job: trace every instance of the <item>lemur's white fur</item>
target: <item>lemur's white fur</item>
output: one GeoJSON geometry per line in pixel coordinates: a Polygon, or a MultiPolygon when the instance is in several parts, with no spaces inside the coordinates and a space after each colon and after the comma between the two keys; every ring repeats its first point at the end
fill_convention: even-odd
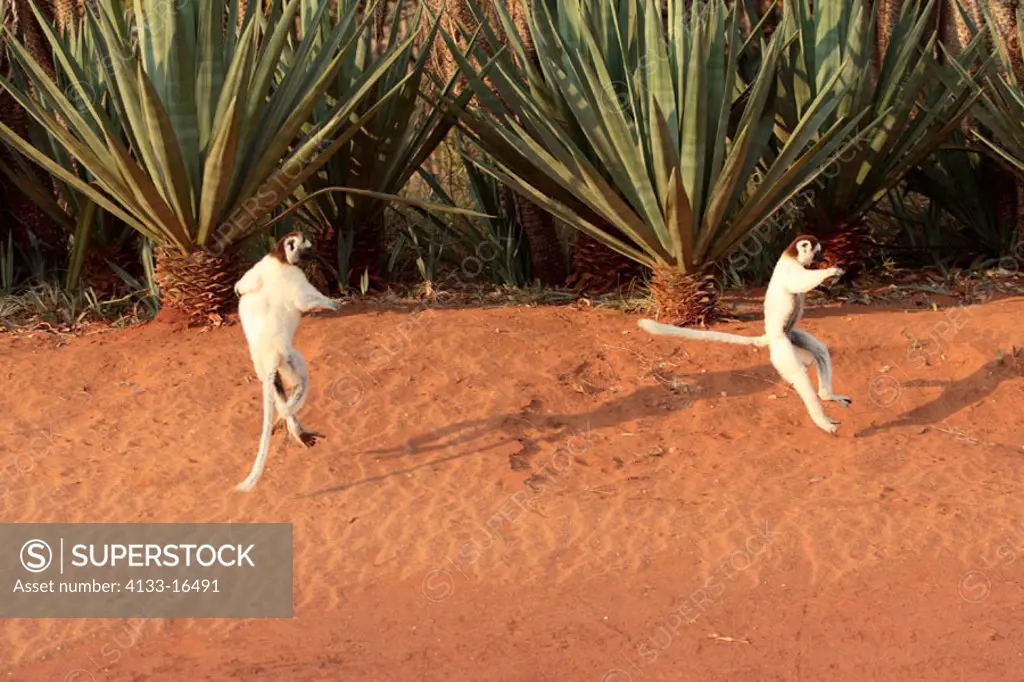
{"type": "Polygon", "coordinates": [[[837,431],[839,422],[825,415],[821,400],[836,402],[846,408],[853,402],[849,397],[832,394],[832,366],[828,348],[808,332],[795,328],[802,317],[805,294],[830,279],[844,274],[841,268],[807,269],[821,254],[821,246],[816,238],[804,235],[797,238],[786,250],[776,265],[764,298],[765,335],[755,337],[671,326],[648,319],[641,320],[638,325],[650,334],[679,336],[693,340],[712,341],[769,348],[771,362],[783,378],[793,386],[803,401],[812,420],[822,429],[832,434],[837,431]],[[818,390],[816,395],[806,369],[813,363],[817,365],[818,390]]]}
{"type": "Polygon", "coordinates": [[[310,284],[298,263],[312,255],[312,244],[297,231],[280,240],[274,250],[251,268],[235,285],[235,291],[239,298],[239,316],[248,344],[255,371],[262,384],[263,402],[263,424],[258,454],[247,478],[235,488],[240,491],[250,491],[261,476],[268,454],[270,437],[276,428],[273,416],[276,404],[277,423],[284,419],[291,438],[307,447],[313,446],[320,434],[304,429],[295,415],[305,402],[308,390],[309,372],[304,358],[292,345],[302,314],[318,308],[339,310],[339,303],[326,297],[310,284]],[[291,386],[292,391],[287,400],[281,378],[291,386]]]}

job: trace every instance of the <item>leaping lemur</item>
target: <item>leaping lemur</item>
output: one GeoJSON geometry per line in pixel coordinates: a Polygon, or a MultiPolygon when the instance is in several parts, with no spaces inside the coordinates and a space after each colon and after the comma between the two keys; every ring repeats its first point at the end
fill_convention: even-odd
{"type": "Polygon", "coordinates": [[[821,260],[821,246],[817,238],[802,234],[791,243],[777,262],[767,289],[764,301],[765,335],[755,337],[671,326],[648,319],[639,320],[639,327],[652,334],[681,336],[689,339],[768,347],[771,361],[783,379],[793,386],[803,401],[810,416],[817,426],[829,433],[835,433],[840,422],[828,418],[820,400],[836,402],[846,408],[852,404],[850,397],[832,394],[832,365],[828,348],[809,333],[795,327],[802,318],[805,294],[831,278],[841,276],[844,272],[841,268],[809,269],[810,265],[821,260]],[[807,369],[813,363],[817,365],[818,391],[814,391],[807,369]]]}
{"type": "Polygon", "coordinates": [[[323,295],[309,283],[299,264],[312,256],[312,245],[300,232],[292,232],[280,240],[273,250],[252,267],[235,285],[234,289],[239,298],[239,316],[256,373],[262,384],[263,400],[263,426],[258,454],[247,478],[235,488],[240,491],[250,491],[261,476],[268,454],[270,437],[281,420],[285,421],[290,437],[307,447],[312,447],[321,434],[304,429],[295,415],[307,399],[309,376],[308,367],[301,353],[291,345],[303,313],[320,308],[339,310],[340,303],[323,295]],[[292,387],[291,395],[287,397],[282,379],[292,387]],[[275,404],[278,418],[273,422],[275,404]]]}

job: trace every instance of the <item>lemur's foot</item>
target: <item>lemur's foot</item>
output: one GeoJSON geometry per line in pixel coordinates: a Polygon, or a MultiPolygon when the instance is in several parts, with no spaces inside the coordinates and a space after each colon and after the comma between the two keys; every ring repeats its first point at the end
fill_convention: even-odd
{"type": "Polygon", "coordinates": [[[835,434],[838,430],[840,423],[839,421],[827,417],[814,420],[817,426],[828,433],[835,434]]]}
{"type": "Polygon", "coordinates": [[[303,445],[308,448],[315,446],[319,438],[324,438],[323,434],[317,432],[304,430],[298,434],[297,440],[303,445]]]}
{"type": "Polygon", "coordinates": [[[313,447],[316,443],[318,438],[323,438],[322,434],[312,431],[306,429],[298,420],[294,418],[288,420],[288,433],[290,438],[296,442],[308,448],[313,447]]]}

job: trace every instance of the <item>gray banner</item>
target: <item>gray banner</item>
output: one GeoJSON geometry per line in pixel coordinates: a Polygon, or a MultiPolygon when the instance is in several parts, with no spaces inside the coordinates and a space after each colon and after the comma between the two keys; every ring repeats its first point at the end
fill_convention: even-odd
{"type": "Polygon", "coordinates": [[[0,524],[0,618],[167,618],[171,617],[216,618],[291,618],[293,614],[293,537],[291,524],[55,524],[0,524]]]}

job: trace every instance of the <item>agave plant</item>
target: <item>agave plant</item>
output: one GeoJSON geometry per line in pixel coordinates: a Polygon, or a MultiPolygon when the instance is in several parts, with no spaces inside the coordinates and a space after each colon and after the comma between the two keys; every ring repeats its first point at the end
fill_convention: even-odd
{"type": "MultiPolygon", "coordinates": [[[[987,75],[984,95],[975,113],[976,119],[985,128],[975,132],[983,144],[1019,175],[1024,176],[1024,90],[1018,77],[1019,64],[1024,52],[1024,43],[1019,42],[1024,38],[1024,5],[1016,9],[1016,22],[1017,54],[1011,53],[1007,40],[994,40],[1000,67],[997,73],[987,75]]],[[[985,6],[985,20],[994,35],[1000,36],[1007,32],[999,30],[990,10],[985,6]]]]}
{"type": "Polygon", "coordinates": [[[783,91],[779,111],[782,127],[793,130],[820,95],[832,89],[836,76],[848,90],[831,116],[839,118],[860,114],[856,145],[833,161],[813,186],[804,207],[809,231],[827,240],[823,249],[833,263],[847,270],[847,279],[852,279],[859,269],[864,217],[869,209],[940,146],[961,124],[980,94],[980,88],[967,70],[977,65],[983,44],[977,36],[960,55],[943,65],[935,58],[937,33],[925,34],[936,3],[932,0],[923,6],[916,0],[904,2],[878,69],[873,64],[875,13],[847,0],[813,0],[789,0],[785,1],[781,31],[790,42],[780,70],[780,86],[783,91]]]}
{"type": "MultiPolygon", "coordinates": [[[[502,210],[513,211],[520,221],[530,245],[531,275],[543,284],[559,286],[565,284],[567,263],[554,216],[503,185],[503,203],[515,204],[502,210]]],[[[473,30],[468,33],[459,31],[467,41],[479,27],[472,4],[466,0],[422,0],[431,12],[441,16],[447,13],[453,20],[441,25],[473,30]]],[[[515,39],[523,45],[525,57],[535,64],[537,57],[529,33],[527,22],[529,2],[517,1],[505,4],[516,30],[515,39]]],[[[443,83],[459,72],[448,46],[437,40],[430,70],[432,79],[443,83]]],[[[485,2],[478,7],[486,13],[492,30],[485,39],[493,37],[497,42],[488,42],[487,49],[494,51],[507,46],[509,39],[500,28],[496,11],[491,3],[485,2]]],[[[623,257],[601,246],[604,253],[620,261],[623,257]]],[[[601,267],[596,262],[593,267],[601,267]]]]}
{"type": "MultiPolygon", "coordinates": [[[[299,210],[301,220],[318,228],[320,252],[336,263],[342,288],[368,275],[372,280],[379,275],[383,251],[383,216],[387,203],[380,196],[398,194],[447,134],[455,121],[445,110],[429,105],[419,94],[439,24],[435,21],[414,50],[411,41],[401,39],[402,33],[418,35],[424,11],[420,5],[407,27],[401,25],[405,15],[403,3],[397,3],[389,17],[387,36],[380,41],[368,31],[357,34],[356,26],[350,26],[345,37],[356,42],[356,48],[347,52],[325,91],[325,97],[313,109],[312,122],[320,127],[330,120],[337,102],[342,101],[376,64],[380,53],[398,55],[372,86],[369,95],[353,109],[353,114],[360,117],[375,107],[377,112],[321,169],[304,183],[301,195],[316,195],[299,210]],[[374,195],[343,195],[318,192],[333,186],[356,188],[378,193],[374,195]],[[380,105],[375,100],[394,89],[398,93],[380,105]]],[[[285,48],[284,63],[290,63],[305,36],[326,32],[361,2],[357,0],[341,0],[324,15],[302,12],[296,34],[297,42],[285,48]]],[[[457,97],[458,106],[464,106],[473,94],[467,91],[457,97]]],[[[446,96],[451,94],[455,78],[450,79],[442,92],[446,96]]]]}
{"type": "MultiPolygon", "coordinates": [[[[422,211],[417,210],[425,226],[418,229],[417,240],[449,247],[441,250],[440,255],[447,258],[452,266],[461,267],[463,274],[483,277],[495,284],[514,287],[527,287],[533,282],[531,245],[516,203],[507,200],[506,187],[489,174],[482,172],[478,166],[491,164],[487,158],[475,160],[461,138],[457,136],[456,145],[465,175],[466,186],[474,208],[488,217],[475,220],[456,215],[447,223],[442,223],[422,211]]],[[[454,200],[437,177],[425,169],[419,173],[437,198],[449,205],[455,205],[454,200]]]]}
{"type": "MultiPolygon", "coordinates": [[[[12,182],[6,174],[0,174],[0,187],[3,191],[7,210],[16,223],[14,230],[16,243],[27,249],[34,238],[43,243],[41,247],[48,257],[64,253],[66,235],[55,222],[26,195],[26,188],[19,182],[12,182]]],[[[14,0],[0,0],[0,76],[11,76],[12,68],[9,51],[6,44],[9,36],[21,36],[48,70],[52,68],[48,52],[41,37],[39,27],[25,7],[15,5],[14,0]]],[[[22,133],[26,131],[27,115],[10,94],[0,87],[0,122],[22,133]]],[[[17,164],[17,158],[0,145],[0,159],[6,166],[11,167],[17,164]]],[[[45,184],[46,176],[36,169],[29,179],[32,183],[45,184]]],[[[52,196],[52,186],[48,189],[52,196]]]]}
{"type": "MultiPolygon", "coordinates": [[[[34,85],[27,90],[4,78],[0,82],[90,175],[89,182],[68,171],[57,160],[0,124],[0,138],[158,245],[156,274],[164,306],[178,309],[193,320],[218,319],[233,303],[232,287],[245,264],[241,246],[266,226],[265,216],[279,207],[404,86],[403,80],[384,93],[377,88],[382,77],[405,55],[410,38],[385,52],[344,92],[336,92],[328,116],[310,130],[308,121],[346,59],[360,44],[358,37],[368,24],[356,2],[333,27],[306,34],[294,49],[290,61],[282,67],[282,56],[302,0],[288,0],[281,11],[257,12],[254,0],[237,13],[234,2],[226,26],[223,4],[210,0],[181,3],[135,3],[128,17],[117,0],[102,0],[90,5],[86,21],[98,39],[94,60],[99,63],[117,114],[113,118],[91,101],[80,77],[63,93],[19,42],[11,40],[14,56],[34,85]],[[357,114],[370,97],[376,97],[375,105],[357,114]]],[[[56,57],[71,74],[78,69],[51,27],[43,25],[56,57]]],[[[312,16],[316,26],[328,8],[323,2],[312,16]]]]}
{"type": "MultiPolygon", "coordinates": [[[[714,312],[718,292],[706,273],[709,266],[726,256],[753,230],[815,178],[830,157],[840,150],[852,125],[840,122],[819,133],[842,99],[837,77],[818,95],[776,153],[771,155],[777,91],[776,72],[783,47],[778,31],[766,44],[757,74],[750,83],[743,82],[738,67],[745,42],[738,29],[736,11],[721,0],[694,3],[692,14],[681,0],[670,0],[665,8],[654,0],[548,0],[536,4],[528,25],[540,59],[540,68],[501,53],[492,59],[477,50],[474,62],[454,54],[488,116],[469,109],[460,113],[463,127],[496,162],[493,174],[573,227],[653,270],[652,288],[661,317],[688,324],[707,321],[714,312]]],[[[508,14],[497,7],[510,36],[508,14]]],[[[520,53],[523,44],[512,41],[512,50],[520,53]]]]}
{"type": "MultiPolygon", "coordinates": [[[[1011,254],[1015,242],[1016,220],[1000,220],[998,208],[1001,193],[1014,193],[1014,177],[1011,173],[1007,184],[1004,170],[988,163],[983,154],[969,147],[962,131],[957,131],[950,137],[948,147],[937,151],[917,169],[908,174],[908,189],[920,193],[955,219],[960,228],[957,242],[954,247],[960,257],[970,257],[976,261],[982,258],[997,258],[1011,254]]],[[[949,250],[950,234],[944,234],[944,246],[949,250]]]]}
{"type": "MultiPolygon", "coordinates": [[[[125,270],[138,271],[138,260],[134,251],[134,232],[108,215],[74,186],[56,177],[49,177],[55,186],[39,177],[38,172],[22,154],[13,153],[9,165],[0,160],[0,173],[16,184],[52,221],[70,236],[70,249],[65,285],[69,289],[75,288],[83,276],[86,283],[99,296],[111,295],[114,286],[120,279],[108,262],[125,270]]],[[[96,51],[95,37],[87,25],[71,16],[66,21],[65,29],[58,37],[77,70],[71,74],[59,60],[54,66],[55,83],[62,93],[73,93],[76,82],[88,95],[90,102],[111,118],[117,115],[106,87],[101,66],[94,58],[96,51]]],[[[90,174],[68,154],[64,147],[35,120],[28,119],[26,137],[35,149],[43,149],[67,172],[87,183],[91,178],[90,174]]],[[[22,71],[18,70],[9,76],[19,89],[26,91],[30,88],[22,71]]],[[[87,115],[85,103],[76,101],[80,115],[87,115]]]]}

